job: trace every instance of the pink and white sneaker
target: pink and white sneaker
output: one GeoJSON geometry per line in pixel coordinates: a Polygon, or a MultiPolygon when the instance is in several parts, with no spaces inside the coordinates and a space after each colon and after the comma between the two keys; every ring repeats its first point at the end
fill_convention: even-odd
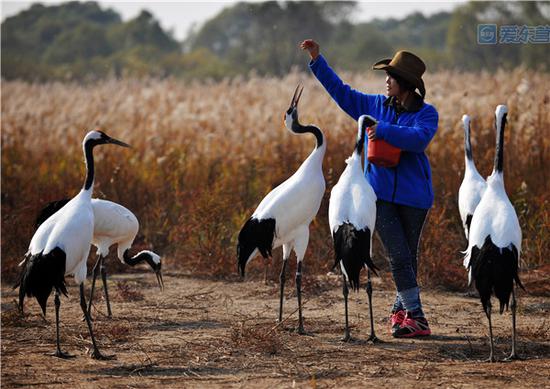
{"type": "Polygon", "coordinates": [[[406,314],[405,310],[399,310],[397,311],[392,313],[390,320],[391,320],[391,333],[393,336],[398,329],[399,329],[405,318],[406,314]]]}
{"type": "Polygon", "coordinates": [[[409,338],[414,337],[427,336],[431,334],[431,330],[430,329],[427,321],[424,317],[420,317],[414,318],[407,312],[401,324],[397,330],[391,335],[396,338],[409,338]]]}

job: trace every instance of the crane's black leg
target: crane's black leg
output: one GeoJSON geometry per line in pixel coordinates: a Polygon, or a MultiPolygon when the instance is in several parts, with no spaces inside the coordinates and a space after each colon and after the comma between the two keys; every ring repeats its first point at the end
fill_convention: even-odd
{"type": "Polygon", "coordinates": [[[490,355],[486,362],[495,362],[494,353],[493,332],[492,332],[491,311],[491,305],[490,300],[487,305],[487,307],[485,311],[488,319],[489,325],[490,345],[490,355]]]}
{"type": "Polygon", "coordinates": [[[371,273],[370,269],[367,269],[367,274],[368,278],[367,281],[366,290],[368,295],[369,305],[370,320],[371,332],[369,337],[366,341],[377,342],[379,339],[375,336],[374,323],[373,314],[372,293],[371,273]]]}
{"type": "Polygon", "coordinates": [[[349,291],[346,279],[344,275],[342,275],[343,287],[343,292],[345,308],[345,329],[344,336],[341,341],[347,342],[351,340],[350,331],[349,331],[348,310],[348,299],[349,291]]]}
{"type": "Polygon", "coordinates": [[[512,299],[510,307],[512,312],[512,347],[511,354],[506,358],[505,359],[506,361],[517,360],[521,360],[522,358],[517,355],[516,350],[515,344],[516,342],[516,313],[517,305],[515,295],[515,291],[516,290],[512,289],[512,299]]]}
{"type": "Polygon", "coordinates": [[[282,322],[283,305],[284,293],[284,288],[286,277],[285,275],[286,271],[287,259],[283,258],[283,262],[281,271],[280,276],[280,295],[279,316],[279,322],[282,322]]]}
{"type": "Polygon", "coordinates": [[[104,360],[113,358],[113,356],[105,356],[101,354],[97,346],[94,336],[91,322],[87,312],[87,307],[85,299],[84,290],[84,286],[82,282],[80,285],[80,302],[81,308],[84,314],[90,334],[93,346],[92,357],[95,359],[102,359],[104,360]]]}
{"type": "Polygon", "coordinates": [[[299,319],[299,324],[297,332],[302,335],[306,334],[303,325],[302,307],[301,302],[302,301],[301,296],[301,289],[302,273],[301,269],[302,267],[302,263],[300,260],[298,263],[295,281],[296,282],[297,296],[298,301],[299,319]]]}
{"type": "Polygon", "coordinates": [[[112,316],[108,292],[107,281],[107,277],[106,268],[104,264],[104,257],[102,257],[101,260],[100,268],[103,285],[105,296],[107,308],[107,315],[110,319],[112,316]]]}
{"type": "Polygon", "coordinates": [[[268,285],[268,281],[269,263],[269,259],[265,259],[264,262],[264,284],[267,285],[268,285]]]}
{"type": "Polygon", "coordinates": [[[90,295],[87,309],[90,320],[93,320],[91,314],[91,310],[94,293],[96,279],[99,273],[101,258],[101,257],[98,253],[98,257],[96,262],[93,268],[93,275],[92,279],[90,295]]]}
{"type": "Polygon", "coordinates": [[[60,325],[59,315],[60,303],[59,292],[55,292],[54,302],[55,306],[56,324],[56,351],[53,355],[57,357],[65,359],[69,358],[73,358],[76,356],[68,354],[62,351],[60,345],[60,332],[59,323],[60,325]]]}

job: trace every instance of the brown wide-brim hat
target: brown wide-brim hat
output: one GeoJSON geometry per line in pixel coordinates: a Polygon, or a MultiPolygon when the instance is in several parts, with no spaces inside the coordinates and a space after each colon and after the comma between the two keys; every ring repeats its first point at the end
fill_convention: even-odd
{"type": "Polygon", "coordinates": [[[375,63],[372,68],[375,70],[384,70],[397,75],[408,81],[418,89],[423,99],[426,93],[424,83],[421,77],[425,71],[426,67],[423,61],[419,57],[412,53],[407,51],[399,51],[390,59],[384,59],[375,63]]]}

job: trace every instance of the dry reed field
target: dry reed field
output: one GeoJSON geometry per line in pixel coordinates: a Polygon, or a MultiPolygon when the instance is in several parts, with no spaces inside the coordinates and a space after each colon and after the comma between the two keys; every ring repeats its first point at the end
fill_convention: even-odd
{"type": "MultiPolygon", "coordinates": [[[[440,111],[439,129],[428,149],[436,199],[423,235],[419,269],[422,286],[427,290],[428,314],[440,336],[429,342],[387,342],[371,351],[364,344],[340,345],[342,304],[339,281],[326,276],[334,262],[327,215],[329,194],[353,148],[356,126],[309,74],[292,73],[282,79],[251,76],[216,82],[188,83],[172,79],[106,81],[91,85],[59,83],[39,84],[2,81],[2,338],[10,340],[2,346],[2,380],[12,386],[29,385],[25,370],[35,373],[37,382],[79,385],[152,386],[162,378],[167,385],[178,386],[178,377],[194,387],[216,382],[221,386],[242,386],[258,380],[258,386],[292,386],[293,380],[302,386],[361,386],[361,377],[372,377],[382,387],[396,385],[400,369],[394,359],[397,352],[415,366],[408,381],[412,385],[421,381],[451,385],[453,378],[472,368],[488,388],[506,383],[519,386],[528,375],[527,386],[547,385],[535,372],[548,367],[550,344],[546,319],[550,306],[541,296],[550,296],[550,217],[547,204],[550,199],[550,75],[518,69],[512,72],[474,73],[442,72],[426,76],[427,100],[440,111]],[[115,367],[78,356],[78,372],[70,378],[72,362],[64,362],[53,374],[28,366],[12,372],[24,360],[47,364],[52,360],[42,354],[54,348],[53,305],[50,300],[47,326],[39,317],[36,301],[27,304],[27,317],[16,314],[11,287],[34,230],[34,217],[46,202],[77,194],[85,176],[81,142],[86,132],[96,126],[133,146],[132,150],[106,147],[96,150],[95,196],[123,204],[137,215],[141,224],[135,247],[152,249],[163,256],[168,292],[160,295],[146,277],[114,275],[113,282],[124,283],[116,289],[120,305],[112,322],[98,317],[98,338],[119,356],[115,367]],[[474,160],[483,177],[492,171],[495,144],[494,111],[498,104],[508,104],[509,111],[505,145],[505,185],[522,227],[522,274],[527,291],[520,294],[520,304],[527,303],[519,318],[520,348],[530,360],[512,364],[515,378],[509,379],[491,366],[488,377],[473,361],[484,356],[487,344],[485,320],[478,299],[463,297],[467,278],[460,251],[467,247],[458,214],[457,195],[464,168],[462,114],[471,115],[474,160]],[[275,317],[276,287],[281,260],[280,249],[267,269],[269,286],[260,283],[265,268],[259,258],[250,264],[246,283],[236,283],[236,240],[239,229],[266,193],[293,173],[314,146],[314,137],[293,135],[284,128],[282,117],[298,82],[305,86],[299,109],[301,123],[315,123],[326,133],[328,147],[323,166],[328,187],[319,213],[310,226],[310,241],[304,262],[305,299],[309,292],[312,302],[303,309],[315,337],[300,338],[283,327],[270,332],[275,317]],[[466,336],[445,312],[458,311],[476,330],[466,336]],[[326,361],[325,370],[309,365],[300,370],[300,363],[326,361]],[[343,363],[348,353],[359,361],[360,368],[343,363]],[[184,321],[180,315],[196,315],[192,324],[184,321]],[[38,344],[32,359],[23,349],[33,349],[38,344]],[[374,367],[378,357],[387,365],[374,367]],[[226,381],[205,380],[223,376],[226,381]]],[[[88,337],[80,320],[75,287],[68,303],[62,302],[63,329],[72,352],[86,344],[88,337]]],[[[378,330],[383,333],[392,287],[381,245],[376,241],[374,261],[382,270],[375,297],[378,330]]],[[[384,79],[364,74],[341,73],[343,79],[360,90],[381,94],[384,79]]],[[[496,342],[500,349],[509,347],[509,314],[502,316],[496,342]]],[[[365,338],[368,328],[365,298],[361,293],[362,309],[355,320],[357,336],[365,338]]],[[[109,269],[112,274],[124,268],[115,260],[109,259],[109,269]]],[[[295,301],[288,299],[287,315],[294,309],[295,301]]],[[[292,297],[293,280],[286,283],[292,297]]],[[[463,379],[461,387],[468,387],[467,374],[463,379]]]]}
{"type": "MultiPolygon", "coordinates": [[[[325,199],[312,226],[306,264],[309,273],[325,273],[332,265],[332,248],[327,219],[328,195],[343,169],[345,159],[353,149],[356,124],[332,102],[320,85],[308,75],[294,73],[283,79],[265,78],[233,79],[218,83],[185,83],[173,80],[111,81],[89,86],[58,83],[35,85],[19,82],[4,82],[2,90],[2,241],[3,275],[12,277],[33,233],[33,221],[37,211],[46,202],[77,193],[83,181],[84,169],[81,142],[84,134],[96,125],[133,146],[130,151],[107,147],[96,152],[98,174],[94,194],[123,204],[135,212],[141,222],[142,243],[167,256],[171,267],[189,269],[200,274],[225,275],[236,271],[235,258],[236,235],[247,217],[267,192],[292,174],[313,147],[315,141],[307,136],[293,136],[284,127],[282,118],[296,84],[303,83],[306,88],[300,106],[301,122],[317,124],[326,133],[328,146],[324,166],[327,189],[325,199]]],[[[463,133],[460,121],[463,113],[471,114],[474,158],[482,176],[490,175],[494,153],[494,108],[504,102],[509,108],[505,155],[505,182],[508,194],[517,211],[524,236],[522,257],[524,268],[531,269],[550,263],[549,213],[550,115],[549,75],[518,70],[514,72],[467,74],[447,72],[430,75],[425,82],[430,86],[427,100],[436,106],[440,115],[439,130],[427,151],[432,165],[436,200],[424,234],[421,273],[424,284],[461,288],[465,281],[460,252],[467,246],[461,230],[457,207],[457,194],[463,172],[463,133]]],[[[375,93],[383,89],[383,80],[358,74],[346,74],[342,77],[353,86],[375,93]]]]}

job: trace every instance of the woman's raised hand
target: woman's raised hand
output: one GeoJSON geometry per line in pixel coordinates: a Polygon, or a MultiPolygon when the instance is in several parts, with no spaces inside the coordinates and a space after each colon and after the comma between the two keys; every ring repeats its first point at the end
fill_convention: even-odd
{"type": "Polygon", "coordinates": [[[303,50],[307,50],[312,60],[315,61],[319,55],[320,49],[320,47],[318,43],[311,39],[306,39],[300,43],[300,48],[303,50]]]}

